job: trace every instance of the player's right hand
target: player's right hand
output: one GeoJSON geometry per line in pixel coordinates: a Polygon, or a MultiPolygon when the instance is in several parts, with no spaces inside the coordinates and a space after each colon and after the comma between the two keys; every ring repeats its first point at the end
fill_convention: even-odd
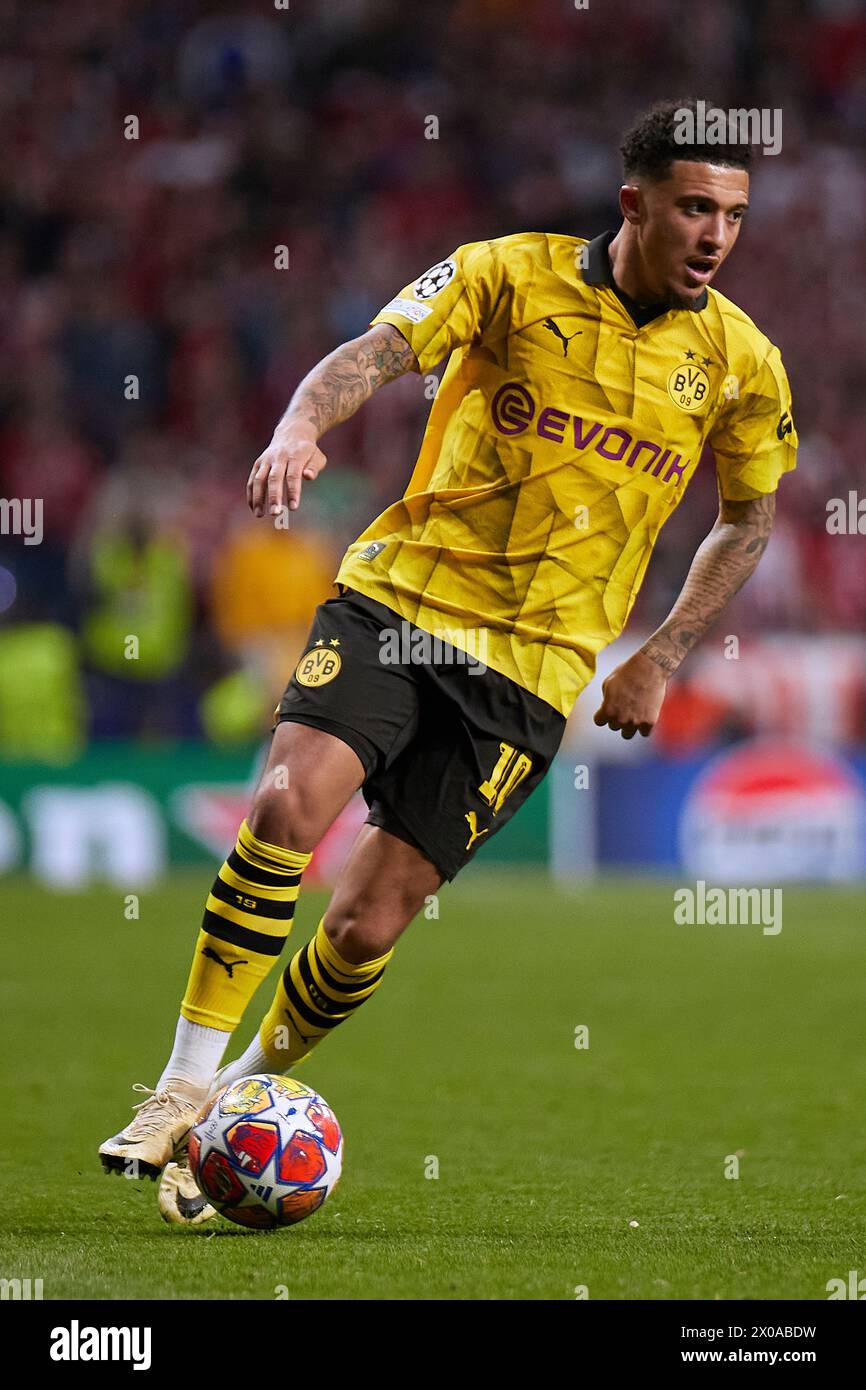
{"type": "Polygon", "coordinates": [[[668,673],[640,649],[621,664],[602,682],[602,704],[592,718],[597,726],[608,726],[614,731],[619,731],[624,739],[631,739],[639,732],[643,738],[649,736],[657,722],[666,691],[668,673]]]}
{"type": "Polygon", "coordinates": [[[255,461],[247,481],[247,502],[255,516],[262,517],[266,507],[270,516],[279,515],[284,506],[295,511],[300,503],[302,480],[314,480],[326,465],[326,458],[319,448],[313,428],[305,423],[294,423],[282,429],[278,428],[266,450],[255,461]]]}

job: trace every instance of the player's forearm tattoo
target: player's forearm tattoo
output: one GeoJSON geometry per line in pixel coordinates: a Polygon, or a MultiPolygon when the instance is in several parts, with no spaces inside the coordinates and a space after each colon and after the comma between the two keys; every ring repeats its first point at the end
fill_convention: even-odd
{"type": "Polygon", "coordinates": [[[315,366],[299,385],[292,398],[281,423],[300,418],[312,423],[319,437],[335,426],[349,419],[377,388],[415,368],[417,364],[414,352],[400,332],[390,324],[380,324],[359,338],[343,344],[315,366]]]}
{"type": "Polygon", "coordinates": [[[753,572],[768,543],[775,512],[775,494],[769,494],[752,500],[740,502],[722,500],[718,522],[697,551],[682,590],[668,618],[640,649],[666,671],[672,674],[753,572]]]}

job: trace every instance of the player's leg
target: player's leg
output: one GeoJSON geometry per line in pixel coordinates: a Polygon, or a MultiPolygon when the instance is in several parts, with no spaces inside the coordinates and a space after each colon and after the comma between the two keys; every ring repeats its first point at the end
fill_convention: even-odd
{"type": "Polygon", "coordinates": [[[228,1041],[254,991],[276,961],[288,935],[304,869],[316,844],[365,778],[365,768],[358,754],[340,738],[302,723],[287,721],[277,725],[268,760],[247,818],[242,824],[235,847],[221,868],[208,898],[170,1057],[155,1087],[138,1108],[134,1121],[99,1147],[104,1168],[140,1176],[156,1176],[185,1140],[192,1118],[205,1098],[228,1041]]]}
{"type": "MultiPolygon", "coordinates": [[[[330,903],[313,939],[297,952],[279,980],[272,1005],[246,1052],[220,1071],[211,1088],[216,1089],[252,1074],[284,1072],[306,1056],[323,1037],[352,1014],[378,987],[397,940],[431,894],[441,885],[442,875],[420,849],[374,825],[366,824],[360,831],[338,877],[330,903]]],[[[196,1186],[185,1157],[165,1167],[158,1194],[160,1213],[168,1223],[183,1225],[201,1224],[217,1214],[196,1186]]]]}
{"type": "Polygon", "coordinates": [[[361,829],[340,872],[330,902],[313,938],[293,956],[278,982],[274,1000],[247,1052],[219,1073],[220,1086],[256,1072],[284,1072],[309,1055],[312,1048],[359,1008],[377,990],[398,938],[442,882],[444,876],[419,847],[369,822],[361,829]]]}
{"type": "Polygon", "coordinates": [[[509,819],[545,776],[560,741],[565,724],[563,717],[498,673],[470,674],[464,662],[453,660],[426,671],[427,687],[419,711],[419,726],[412,740],[364,788],[372,809],[336,885],[329,907],[311,941],[297,952],[280,978],[273,1003],[248,1051],[219,1075],[221,1085],[258,1071],[285,1071],[305,1058],[313,1047],[376,991],[400,934],[444,878],[451,880],[509,819]]]}

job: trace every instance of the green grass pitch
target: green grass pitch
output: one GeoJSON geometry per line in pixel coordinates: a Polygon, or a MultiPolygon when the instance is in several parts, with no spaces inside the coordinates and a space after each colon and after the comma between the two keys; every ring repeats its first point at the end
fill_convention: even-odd
{"type": "MultiPolygon", "coordinates": [[[[208,877],[206,870],[142,895],[140,921],[126,921],[121,892],[55,896],[19,880],[5,881],[2,989],[5,1195],[0,1275],[43,1279],[45,1299],[573,1299],[582,1285],[591,1299],[825,1299],[828,1279],[866,1270],[865,1070],[862,893],[820,888],[785,890],[783,931],[773,938],[753,926],[677,926],[670,883],[612,880],[566,893],[539,877],[504,872],[491,879],[479,867],[440,894],[440,920],[418,919],[403,938],[379,994],[299,1068],[297,1076],[320,1089],[341,1119],[346,1139],[344,1179],[324,1210],[293,1230],[260,1235],[218,1221],[180,1232],[159,1220],[155,1185],[103,1176],[95,1154],[98,1143],[128,1119],[134,1080],[153,1084],[170,1043],[208,877]],[[739,1155],[739,1179],[724,1177],[728,1155],[739,1155]],[[579,1025],[589,1027],[589,1048],[574,1047],[579,1025]]],[[[325,899],[309,890],[302,896],[294,946],[311,935],[325,899]]],[[[248,1011],[238,1039],[245,1043],[272,995],[268,980],[248,1011]]]]}

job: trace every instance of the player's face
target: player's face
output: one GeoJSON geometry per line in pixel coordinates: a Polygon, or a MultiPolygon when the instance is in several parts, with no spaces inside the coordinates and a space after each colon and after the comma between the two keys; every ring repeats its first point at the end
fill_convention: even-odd
{"type": "Polygon", "coordinates": [[[714,277],[736,242],[748,203],[749,177],[743,170],[683,160],[673,161],[669,176],[664,180],[641,185],[642,213],[639,230],[640,251],[647,283],[658,289],[660,296],[681,307],[691,307],[714,277]]]}

